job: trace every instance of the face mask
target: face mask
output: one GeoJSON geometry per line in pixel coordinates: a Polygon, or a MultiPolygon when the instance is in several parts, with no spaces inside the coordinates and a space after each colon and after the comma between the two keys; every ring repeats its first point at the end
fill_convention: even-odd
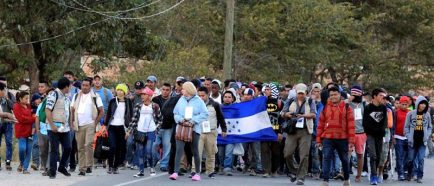
{"type": "Polygon", "coordinates": [[[362,96],[354,96],[353,102],[357,103],[361,103],[362,101],[362,96]]]}

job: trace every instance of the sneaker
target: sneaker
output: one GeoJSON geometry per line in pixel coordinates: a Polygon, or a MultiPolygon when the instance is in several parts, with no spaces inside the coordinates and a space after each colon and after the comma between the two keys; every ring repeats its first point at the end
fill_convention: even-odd
{"type": "Polygon", "coordinates": [[[249,176],[256,176],[256,174],[255,170],[252,169],[249,174],[249,176]]]}
{"type": "Polygon", "coordinates": [[[336,180],[340,179],[341,180],[343,181],[344,179],[344,177],[342,173],[337,174],[334,178],[336,180]]]}
{"type": "Polygon", "coordinates": [[[113,168],[113,174],[119,174],[118,168],[113,168]]]}
{"type": "Polygon", "coordinates": [[[209,174],[208,177],[212,179],[215,179],[216,175],[215,177],[216,173],[212,172],[214,173],[209,174]]]}
{"type": "Polygon", "coordinates": [[[377,185],[378,184],[377,179],[375,175],[372,175],[370,179],[370,184],[373,185],[377,185]]]}
{"type": "Polygon", "coordinates": [[[138,172],[138,173],[133,176],[133,177],[138,178],[145,176],[144,175],[144,173],[142,172],[138,172]]]}
{"type": "Polygon", "coordinates": [[[195,175],[197,174],[195,172],[191,172],[191,173],[188,178],[191,178],[195,175]]]}
{"type": "Polygon", "coordinates": [[[12,171],[11,162],[12,161],[8,160],[6,162],[6,170],[11,171],[12,171]]]}
{"type": "Polygon", "coordinates": [[[109,167],[108,171],[107,172],[108,174],[112,174],[113,172],[113,168],[109,167]]]}
{"type": "Polygon", "coordinates": [[[224,168],[223,170],[223,174],[227,175],[228,176],[232,176],[232,169],[230,168],[224,168]]]}
{"type": "Polygon", "coordinates": [[[91,168],[87,168],[86,170],[86,174],[92,175],[92,169],[91,168]]]}
{"type": "Polygon", "coordinates": [[[172,173],[174,174],[170,175],[169,179],[174,180],[176,180],[178,176],[178,174],[176,173],[172,173]]]}
{"type": "Polygon", "coordinates": [[[80,171],[78,175],[81,176],[85,176],[86,173],[81,171],[80,171]]]}
{"type": "Polygon", "coordinates": [[[323,181],[321,185],[322,186],[329,186],[329,183],[325,181],[323,181]]]}
{"type": "Polygon", "coordinates": [[[184,174],[187,173],[187,170],[183,168],[181,168],[180,167],[179,172],[184,174]]]}
{"type": "Polygon", "coordinates": [[[156,174],[155,169],[154,168],[150,168],[150,176],[155,176],[156,174]]]}
{"type": "Polygon", "coordinates": [[[201,178],[199,174],[195,174],[192,178],[193,181],[200,181],[201,179],[201,178]]]}
{"type": "Polygon", "coordinates": [[[64,168],[62,169],[58,169],[58,173],[59,172],[68,177],[72,175],[64,168]]]}
{"type": "Polygon", "coordinates": [[[289,176],[291,182],[295,182],[296,180],[297,179],[295,174],[290,173],[288,176],[289,176]]]}
{"type": "Polygon", "coordinates": [[[377,183],[379,184],[383,183],[383,179],[380,175],[378,178],[377,176],[377,183]]]}
{"type": "Polygon", "coordinates": [[[320,174],[319,173],[316,173],[312,174],[314,180],[320,180],[320,174]]]}
{"type": "Polygon", "coordinates": [[[23,168],[22,165],[19,165],[17,169],[18,172],[23,172],[23,168]]]}
{"type": "Polygon", "coordinates": [[[33,170],[37,171],[38,170],[38,166],[36,164],[32,164],[31,167],[33,170]]]}
{"type": "Polygon", "coordinates": [[[48,176],[48,172],[47,171],[43,171],[42,174],[42,176],[48,176]]]}
{"type": "Polygon", "coordinates": [[[133,166],[129,169],[134,170],[138,170],[139,169],[138,166],[134,165],[136,166],[133,166]]]}
{"type": "Polygon", "coordinates": [[[363,171],[361,175],[363,177],[367,177],[368,176],[368,172],[364,171],[363,171]]]}
{"type": "Polygon", "coordinates": [[[422,178],[417,178],[416,182],[418,183],[422,183],[422,178]]]}
{"type": "Polygon", "coordinates": [[[389,174],[388,173],[384,173],[383,176],[383,180],[387,180],[389,178],[389,174]]]}
{"type": "Polygon", "coordinates": [[[296,185],[304,185],[304,180],[300,179],[298,181],[297,179],[296,185]]]}
{"type": "Polygon", "coordinates": [[[270,178],[270,175],[267,173],[266,173],[261,176],[264,178],[270,178]]]}
{"type": "Polygon", "coordinates": [[[50,174],[49,179],[55,179],[57,177],[55,175],[51,175],[50,174]]]}
{"type": "Polygon", "coordinates": [[[399,181],[405,181],[405,179],[404,175],[400,175],[398,178],[399,181]]]}
{"type": "Polygon", "coordinates": [[[274,173],[272,173],[271,176],[273,178],[278,177],[278,173],[276,172],[274,173]]]}
{"type": "Polygon", "coordinates": [[[27,170],[23,170],[23,174],[29,174],[31,173],[27,170]]]}
{"type": "Polygon", "coordinates": [[[70,168],[69,171],[71,173],[75,172],[76,168],[70,168]]]}
{"type": "Polygon", "coordinates": [[[351,180],[346,180],[343,182],[343,186],[351,186],[350,181],[351,180]]]}

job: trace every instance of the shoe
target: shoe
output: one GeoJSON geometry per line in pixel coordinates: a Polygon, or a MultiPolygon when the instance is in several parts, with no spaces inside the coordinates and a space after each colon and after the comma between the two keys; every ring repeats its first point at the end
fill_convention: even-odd
{"type": "Polygon", "coordinates": [[[69,171],[71,173],[75,172],[76,168],[70,168],[69,171]]]}
{"type": "Polygon", "coordinates": [[[233,174],[232,173],[232,169],[230,168],[224,168],[223,170],[223,174],[227,176],[232,176],[233,174]]]}
{"type": "Polygon", "coordinates": [[[168,172],[168,168],[164,167],[161,167],[160,170],[162,172],[168,172]]]}
{"type": "Polygon", "coordinates": [[[208,177],[212,179],[215,179],[216,175],[215,177],[216,173],[214,172],[208,175],[208,177]]]}
{"type": "Polygon", "coordinates": [[[85,176],[86,173],[81,171],[80,171],[78,175],[81,176],[85,176]]]}
{"type": "Polygon", "coordinates": [[[181,168],[180,167],[179,172],[184,174],[187,173],[187,170],[183,168],[181,168]]]}
{"type": "Polygon", "coordinates": [[[252,169],[249,174],[249,176],[256,176],[256,174],[255,170],[252,169]]]}
{"type": "Polygon", "coordinates": [[[342,180],[343,182],[344,178],[343,174],[340,173],[338,174],[333,178],[336,180],[340,179],[341,180],[342,180]]]}
{"type": "Polygon", "coordinates": [[[22,165],[19,165],[17,169],[18,172],[23,172],[23,168],[22,165]]]}
{"type": "Polygon", "coordinates": [[[169,179],[174,180],[176,180],[178,176],[178,174],[176,173],[174,173],[170,175],[169,179]]]}
{"type": "Polygon", "coordinates": [[[361,181],[361,176],[356,176],[355,178],[355,182],[360,183],[361,181]]]}
{"type": "Polygon", "coordinates": [[[6,170],[8,171],[12,171],[11,162],[12,161],[8,160],[6,162],[6,170]]]}
{"type": "Polygon", "coordinates": [[[278,173],[276,172],[274,173],[272,173],[271,176],[273,178],[278,177],[278,173]]]}
{"type": "Polygon", "coordinates": [[[57,177],[55,175],[51,175],[50,174],[49,179],[55,179],[57,177]]]}
{"type": "Polygon", "coordinates": [[[387,180],[389,176],[389,174],[388,173],[384,173],[383,176],[383,180],[387,180]]]}
{"type": "Polygon", "coordinates": [[[417,178],[416,182],[418,183],[422,183],[422,178],[417,178]]]}
{"type": "Polygon", "coordinates": [[[48,176],[48,172],[47,171],[43,171],[45,172],[42,172],[42,176],[48,176]]]}
{"type": "Polygon", "coordinates": [[[109,167],[108,171],[107,172],[108,174],[112,174],[113,172],[113,168],[109,167]]]}
{"type": "Polygon", "coordinates": [[[399,181],[405,181],[405,179],[404,175],[400,175],[398,178],[399,181]]]}
{"type": "Polygon", "coordinates": [[[316,173],[312,174],[314,180],[320,180],[320,174],[319,173],[316,173]]]}
{"type": "Polygon", "coordinates": [[[321,186],[329,186],[329,183],[325,181],[324,180],[321,184],[321,186]]]}
{"type": "Polygon", "coordinates": [[[23,170],[23,174],[29,174],[31,173],[27,170],[23,170]]]}
{"type": "Polygon", "coordinates": [[[138,178],[145,176],[144,175],[144,173],[142,172],[138,172],[138,173],[133,176],[133,177],[138,178]]]}
{"type": "Polygon", "coordinates": [[[119,174],[118,168],[113,168],[113,174],[119,174]]]}
{"type": "Polygon", "coordinates": [[[68,177],[72,175],[64,168],[62,169],[58,169],[58,173],[59,172],[68,177]]]}
{"type": "Polygon", "coordinates": [[[38,170],[38,166],[34,164],[33,165],[32,163],[31,168],[36,171],[38,170]]]}
{"type": "Polygon", "coordinates": [[[361,175],[363,177],[367,177],[368,176],[368,172],[364,171],[363,171],[361,175]]]}
{"type": "Polygon", "coordinates": [[[155,176],[156,174],[155,169],[154,168],[150,168],[150,176],[155,176]]]}
{"type": "Polygon", "coordinates": [[[406,179],[407,181],[411,181],[412,177],[411,174],[407,174],[406,179]]]}
{"type": "Polygon", "coordinates": [[[351,180],[346,180],[343,182],[343,186],[351,186],[350,181],[351,180]]]}
{"type": "Polygon", "coordinates": [[[92,169],[91,168],[87,168],[86,170],[86,174],[92,175],[92,169]]]}
{"type": "Polygon", "coordinates": [[[304,180],[300,179],[298,181],[297,179],[296,185],[304,185],[304,180]]]}
{"type": "Polygon", "coordinates": [[[191,178],[195,175],[197,174],[195,172],[191,172],[191,173],[188,178],[191,178]]]}
{"type": "Polygon", "coordinates": [[[377,185],[378,184],[377,179],[375,175],[372,175],[370,179],[370,184],[373,185],[377,185]]]}
{"type": "Polygon", "coordinates": [[[192,178],[193,181],[200,181],[201,179],[201,178],[199,174],[195,174],[192,178]]]}
{"type": "Polygon", "coordinates": [[[261,176],[264,178],[270,178],[270,175],[267,173],[266,173],[261,176]]]}
{"type": "Polygon", "coordinates": [[[293,182],[297,181],[295,180],[297,179],[295,174],[290,173],[288,176],[290,177],[290,181],[293,182]]]}
{"type": "Polygon", "coordinates": [[[383,183],[383,179],[380,175],[378,178],[377,176],[377,183],[379,184],[383,183]]]}

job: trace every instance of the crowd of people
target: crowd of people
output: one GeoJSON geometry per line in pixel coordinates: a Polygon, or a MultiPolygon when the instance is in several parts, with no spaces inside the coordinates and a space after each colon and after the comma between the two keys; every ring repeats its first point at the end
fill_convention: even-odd
{"type": "Polygon", "coordinates": [[[127,83],[121,83],[111,89],[103,86],[103,79],[98,75],[77,80],[72,72],[67,71],[62,78],[51,84],[44,80],[39,83],[38,91],[32,94],[23,90],[14,95],[8,91],[6,77],[0,77],[0,142],[5,135],[6,146],[5,169],[12,171],[12,136],[14,130],[19,149],[19,164],[17,171],[28,175],[30,169],[42,171],[42,175],[54,179],[57,173],[69,176],[78,169],[78,176],[91,175],[94,168],[105,167],[108,174],[118,174],[124,169],[139,170],[133,177],[155,176],[157,172],[168,172],[170,180],[176,180],[187,173],[193,181],[200,181],[202,174],[214,179],[217,175],[233,176],[237,172],[267,178],[285,175],[298,185],[303,185],[307,177],[317,180],[323,179],[322,185],[326,186],[331,179],[342,180],[344,186],[350,185],[350,175],[354,175],[354,182],[361,182],[366,176],[372,186],[379,184],[396,172],[399,181],[416,181],[421,184],[424,173],[424,158],[433,156],[433,130],[434,110],[429,103],[429,97],[400,94],[392,95],[382,88],[377,88],[368,93],[359,84],[346,88],[335,83],[329,83],[323,87],[320,83],[288,85],[281,85],[277,82],[263,83],[258,82],[244,83],[233,80],[222,81],[205,77],[188,80],[183,77],[176,78],[174,84],[166,83],[160,84],[155,76],[148,76],[145,81],[139,80],[131,86],[127,83]],[[272,128],[278,137],[273,141],[258,141],[239,144],[235,143],[219,144],[217,138],[226,138],[230,133],[222,109],[228,105],[249,101],[262,96],[267,98],[267,110],[272,128]],[[107,159],[94,156],[96,133],[107,134],[109,147],[107,159]]]}

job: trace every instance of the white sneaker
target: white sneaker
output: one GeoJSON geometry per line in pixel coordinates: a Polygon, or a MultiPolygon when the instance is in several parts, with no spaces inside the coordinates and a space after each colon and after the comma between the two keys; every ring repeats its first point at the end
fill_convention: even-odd
{"type": "Polygon", "coordinates": [[[363,177],[367,177],[368,176],[368,172],[364,171],[363,171],[361,175],[363,177]]]}
{"type": "Polygon", "coordinates": [[[150,168],[150,176],[155,176],[156,174],[155,169],[154,168],[150,168]]]}

